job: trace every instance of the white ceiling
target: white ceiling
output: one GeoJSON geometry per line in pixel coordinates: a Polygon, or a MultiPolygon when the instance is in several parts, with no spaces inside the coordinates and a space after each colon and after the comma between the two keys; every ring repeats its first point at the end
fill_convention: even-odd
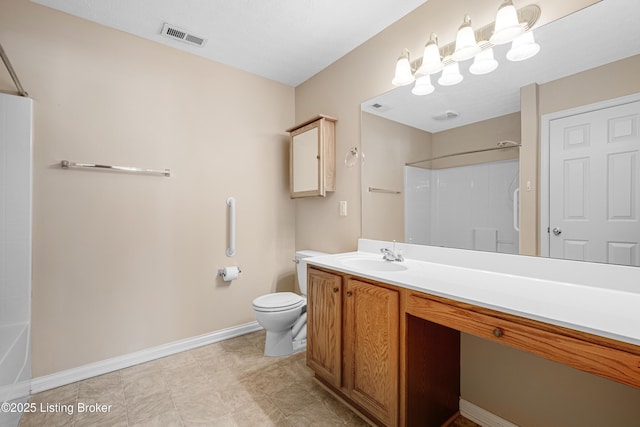
{"type": "Polygon", "coordinates": [[[428,0],[172,0],[32,0],[33,2],[201,56],[292,86],[297,86],[428,0]],[[208,40],[203,47],[197,47],[160,35],[165,22],[208,40]]]}
{"type": "MultiPolygon", "coordinates": [[[[605,0],[559,20],[533,30],[537,42],[542,48],[537,56],[522,62],[509,62],[505,57],[509,45],[496,46],[494,54],[500,64],[497,70],[485,76],[474,76],[467,71],[472,59],[461,64],[461,72],[464,76],[463,82],[455,86],[447,87],[440,86],[435,82],[440,75],[432,76],[432,82],[436,88],[434,93],[424,96],[411,95],[412,85],[401,87],[364,102],[362,110],[430,132],[437,132],[520,111],[520,88],[533,83],[543,84],[554,80],[640,53],[640,27],[637,22],[640,15],[640,0],[605,0]],[[443,113],[451,109],[460,115],[456,119],[444,121],[433,120],[433,116],[443,113]],[[383,106],[379,111],[371,107],[375,102],[383,106]]],[[[389,69],[389,80],[393,75],[394,69],[389,69]]],[[[423,52],[412,52],[417,57],[423,52]]]]}

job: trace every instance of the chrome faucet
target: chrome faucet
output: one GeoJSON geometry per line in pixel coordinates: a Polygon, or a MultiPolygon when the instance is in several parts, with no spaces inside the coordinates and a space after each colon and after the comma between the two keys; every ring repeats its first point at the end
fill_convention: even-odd
{"type": "Polygon", "coordinates": [[[394,240],[394,245],[393,250],[392,250],[388,248],[381,248],[380,251],[383,255],[383,259],[387,261],[395,261],[400,262],[404,261],[404,257],[401,251],[396,251],[395,246],[395,242],[394,240]]]}

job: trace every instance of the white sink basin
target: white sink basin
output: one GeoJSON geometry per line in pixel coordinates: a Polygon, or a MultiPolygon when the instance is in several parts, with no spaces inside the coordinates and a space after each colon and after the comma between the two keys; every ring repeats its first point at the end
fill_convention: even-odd
{"type": "Polygon", "coordinates": [[[388,272],[399,271],[404,271],[409,268],[401,262],[387,261],[379,258],[348,257],[339,261],[346,267],[366,271],[388,272]]]}

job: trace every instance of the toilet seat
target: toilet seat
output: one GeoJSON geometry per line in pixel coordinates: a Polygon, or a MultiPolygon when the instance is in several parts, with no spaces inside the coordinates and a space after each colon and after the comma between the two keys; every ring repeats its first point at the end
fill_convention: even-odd
{"type": "Polygon", "coordinates": [[[253,307],[256,311],[267,312],[274,312],[295,309],[304,305],[305,301],[301,296],[291,292],[277,292],[258,297],[253,300],[253,307]]]}

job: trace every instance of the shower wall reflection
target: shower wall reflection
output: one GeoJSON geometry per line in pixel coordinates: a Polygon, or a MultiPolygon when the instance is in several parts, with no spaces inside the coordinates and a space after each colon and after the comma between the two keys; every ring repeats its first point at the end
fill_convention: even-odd
{"type": "Polygon", "coordinates": [[[409,166],[405,166],[405,241],[412,243],[514,254],[518,254],[517,205],[518,185],[518,160],[515,159],[442,169],[429,169],[409,166]]]}
{"type": "Polygon", "coordinates": [[[431,133],[398,123],[367,112],[362,112],[362,134],[365,158],[362,170],[362,207],[363,211],[362,234],[367,238],[470,249],[488,250],[506,253],[518,253],[518,233],[514,227],[517,214],[514,210],[514,194],[518,184],[518,147],[495,150],[499,141],[505,140],[520,141],[520,113],[515,113],[440,132],[431,133]],[[369,187],[390,190],[397,193],[370,192],[369,187]],[[458,155],[465,152],[484,149],[489,151],[458,155]],[[413,163],[430,157],[440,159],[418,163],[413,163]]]}

